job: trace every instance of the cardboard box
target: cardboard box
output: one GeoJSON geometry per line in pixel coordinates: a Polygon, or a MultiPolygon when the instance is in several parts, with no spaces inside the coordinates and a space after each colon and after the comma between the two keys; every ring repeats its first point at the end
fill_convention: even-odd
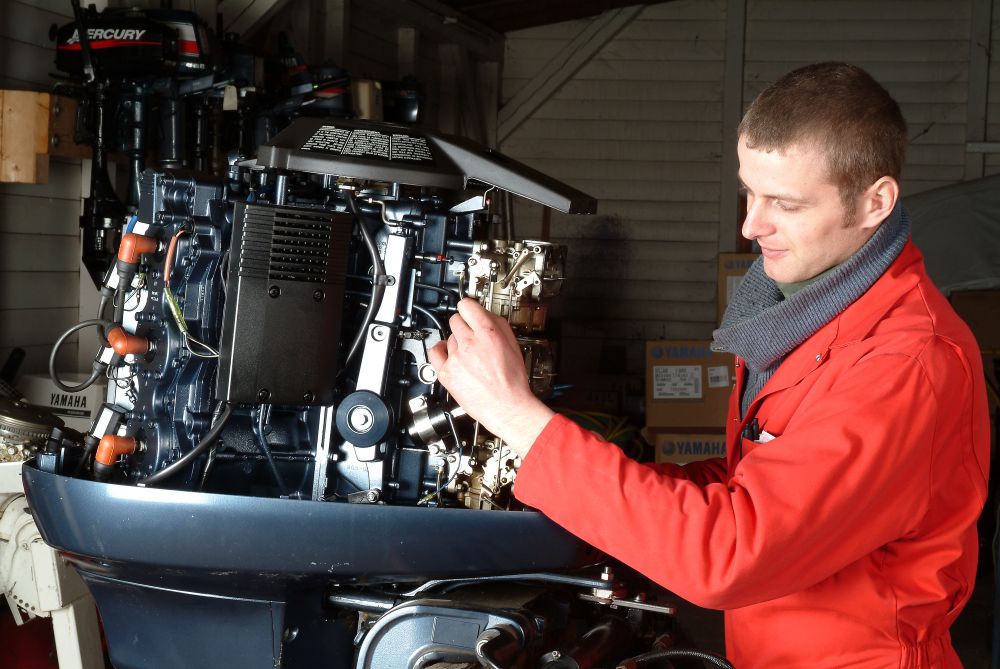
{"type": "Polygon", "coordinates": [[[751,265],[761,255],[754,253],[747,254],[739,253],[720,253],[718,257],[717,290],[717,324],[721,324],[723,316],[731,298],[751,265]]]}
{"type": "Polygon", "coordinates": [[[680,464],[713,458],[726,456],[726,435],[722,433],[655,433],[653,437],[654,455],[655,462],[660,463],[668,462],[680,464]]]}
{"type": "MultiPolygon", "coordinates": [[[[106,381],[102,378],[80,393],[67,393],[56,386],[47,375],[24,375],[17,381],[16,386],[24,395],[26,400],[33,405],[50,410],[61,418],[69,428],[84,432],[90,429],[93,418],[105,400],[106,392],[106,381]]],[[[67,384],[77,384],[87,378],[83,375],[66,374],[60,378],[67,384]]]]}
{"type": "Polygon", "coordinates": [[[679,427],[703,430],[724,429],[727,416],[728,402],[734,379],[734,355],[711,351],[709,340],[661,340],[646,342],[646,424],[650,429],[679,427]]]}

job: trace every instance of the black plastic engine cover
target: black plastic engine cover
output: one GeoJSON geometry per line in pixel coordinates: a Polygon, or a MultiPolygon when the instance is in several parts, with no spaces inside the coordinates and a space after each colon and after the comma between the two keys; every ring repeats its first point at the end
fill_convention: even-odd
{"type": "Polygon", "coordinates": [[[347,260],[347,247],[353,221],[352,215],[317,209],[238,203],[234,212],[233,245],[223,325],[221,355],[216,397],[235,403],[332,404],[339,350],[330,343],[339,341],[347,260]]]}
{"type": "MultiPolygon", "coordinates": [[[[113,10],[98,16],[89,18],[87,32],[94,65],[106,76],[135,76],[146,77],[172,74],[176,70],[178,53],[176,29],[132,13],[124,14],[113,10]]],[[[59,28],[56,37],[56,66],[59,70],[78,76],[83,74],[83,62],[79,32],[75,23],[69,23],[59,28]]]]}

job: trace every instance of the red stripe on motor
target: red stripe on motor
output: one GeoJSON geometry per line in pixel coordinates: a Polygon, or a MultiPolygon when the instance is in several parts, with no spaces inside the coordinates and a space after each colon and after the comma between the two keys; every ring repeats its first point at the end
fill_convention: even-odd
{"type": "MultiPolygon", "coordinates": [[[[126,46],[161,46],[163,42],[143,41],[119,40],[98,40],[89,42],[91,49],[104,49],[121,47],[126,46]]],[[[61,45],[57,46],[59,50],[79,51],[82,48],[79,42],[74,44],[61,45]]]]}

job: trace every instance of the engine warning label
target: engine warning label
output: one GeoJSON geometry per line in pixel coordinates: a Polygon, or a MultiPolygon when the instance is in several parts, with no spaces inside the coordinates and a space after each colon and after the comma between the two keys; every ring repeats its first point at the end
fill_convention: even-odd
{"type": "Polygon", "coordinates": [[[702,365],[662,365],[653,367],[653,399],[699,399],[703,397],[702,384],[702,365]]]}
{"type": "Polygon", "coordinates": [[[376,130],[339,128],[331,125],[323,125],[301,146],[302,150],[348,156],[356,156],[371,159],[391,161],[401,161],[434,165],[434,160],[427,139],[402,133],[387,133],[376,130]]]}

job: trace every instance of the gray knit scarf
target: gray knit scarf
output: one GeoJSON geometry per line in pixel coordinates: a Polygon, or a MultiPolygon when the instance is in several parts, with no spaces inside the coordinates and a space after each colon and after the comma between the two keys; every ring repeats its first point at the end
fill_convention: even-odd
{"type": "Polygon", "coordinates": [[[734,353],[746,360],[748,375],[741,403],[741,416],[745,415],[748,407],[788,354],[844,310],[868,290],[900,254],[909,236],[910,224],[908,215],[900,202],[861,249],[825,276],[786,299],[776,283],[764,273],[762,257],[752,264],[727,308],[720,328],[713,333],[712,350],[734,353]]]}

